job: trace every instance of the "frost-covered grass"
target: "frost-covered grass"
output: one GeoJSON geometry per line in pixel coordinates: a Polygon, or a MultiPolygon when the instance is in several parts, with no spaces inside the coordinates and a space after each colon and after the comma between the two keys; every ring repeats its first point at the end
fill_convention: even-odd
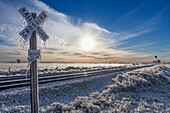
{"type": "Polygon", "coordinates": [[[166,77],[170,77],[169,73],[170,69],[165,67],[159,66],[153,66],[155,67],[140,69],[122,74],[117,75],[116,77],[112,79],[113,83],[113,84],[109,85],[102,93],[96,92],[93,93],[88,96],[80,97],[77,98],[73,101],[67,104],[54,103],[49,106],[45,108],[41,109],[41,112],[73,112],[82,113],[91,112],[93,113],[104,112],[108,113],[113,112],[170,112],[170,80],[166,77]]]}
{"type": "MultiPolygon", "coordinates": [[[[67,72],[82,71],[95,70],[109,68],[125,68],[132,67],[135,65],[129,64],[94,64],[86,63],[88,64],[80,63],[39,63],[38,66],[38,72],[39,74],[54,73],[67,72]]],[[[0,77],[9,76],[24,75],[27,73],[25,72],[29,72],[28,64],[26,63],[18,63],[20,64],[14,63],[0,63],[0,77]]],[[[140,66],[139,64],[138,66],[140,66]]]]}
{"type": "MultiPolygon", "coordinates": [[[[50,105],[42,107],[41,106],[40,112],[45,113],[62,113],[60,112],[67,113],[97,113],[101,112],[105,113],[116,112],[164,112],[170,112],[170,73],[170,69],[163,66],[158,65],[148,68],[139,69],[132,71],[116,75],[112,80],[112,83],[106,87],[103,91],[99,92],[98,91],[94,92],[89,95],[85,96],[79,96],[74,100],[66,104],[63,104],[56,101],[50,105]]],[[[19,105],[21,106],[12,106],[7,108],[2,109],[2,111],[11,112],[11,113],[16,112],[30,112],[30,108],[29,106],[25,106],[19,105]]]]}
{"type": "MultiPolygon", "coordinates": [[[[90,94],[91,93],[96,91],[96,90],[101,92],[101,91],[105,89],[106,86],[112,83],[111,79],[115,76],[117,72],[114,74],[108,74],[100,75],[84,78],[77,79],[65,81],[51,83],[45,84],[40,84],[39,90],[40,107],[44,107],[53,103],[54,102],[68,103],[68,102],[72,101],[78,96],[85,96],[90,94]]],[[[16,107],[19,108],[17,107],[21,108],[21,106],[27,108],[29,108],[30,104],[30,95],[29,87],[20,87],[22,88],[17,88],[6,90],[0,92],[0,107],[1,105],[0,109],[6,109],[7,111],[16,107]]],[[[25,113],[25,108],[24,111],[25,113]]]]}

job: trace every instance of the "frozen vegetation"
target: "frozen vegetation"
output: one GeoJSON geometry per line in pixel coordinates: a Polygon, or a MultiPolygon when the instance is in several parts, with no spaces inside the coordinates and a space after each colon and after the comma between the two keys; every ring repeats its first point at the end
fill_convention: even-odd
{"type": "Polygon", "coordinates": [[[47,107],[43,109],[41,109],[41,112],[75,112],[79,113],[84,112],[82,113],[89,112],[97,113],[100,112],[107,112],[105,113],[112,112],[170,112],[170,77],[169,73],[170,69],[162,66],[153,66],[155,67],[140,69],[122,74],[117,75],[116,77],[112,79],[113,83],[100,93],[99,92],[95,92],[93,93],[88,96],[80,97],[76,98],[75,100],[67,104],[54,103],[47,107]]]}
{"type": "MultiPolygon", "coordinates": [[[[68,101],[58,99],[54,102],[50,104],[44,105],[40,105],[40,112],[43,113],[62,113],[60,112],[67,113],[97,113],[101,112],[105,113],[118,112],[133,112],[131,113],[138,112],[170,112],[170,68],[163,66],[158,65],[152,67],[139,69],[119,74],[114,76],[108,74],[104,76],[92,77],[87,79],[71,81],[67,83],[61,83],[60,85],[54,84],[43,85],[40,89],[40,102],[49,103],[47,97],[46,99],[47,93],[53,93],[53,95],[57,94],[59,96],[66,94],[67,100],[70,95],[70,98],[75,96],[71,95],[73,94],[77,96],[73,100],[73,98],[68,101]],[[96,89],[100,86],[106,86],[108,87],[102,88],[96,89]],[[89,93],[85,92],[87,88],[89,93]],[[108,81],[112,78],[112,82],[108,81]],[[67,90],[72,88],[73,90],[67,90]],[[73,89],[76,87],[77,89],[73,89]],[[98,91],[93,90],[95,89],[98,91]]],[[[28,94],[28,89],[22,90],[17,89],[10,91],[5,91],[1,92],[0,97],[1,105],[0,111],[3,112],[13,113],[17,113],[22,112],[20,113],[30,112],[30,108],[28,100],[29,98],[28,94]],[[10,100],[6,99],[8,106],[2,103],[5,96],[10,100]],[[10,105],[11,99],[13,99],[13,103],[14,102],[19,105],[10,105]],[[14,97],[8,97],[12,95],[14,97]],[[25,102],[22,101],[25,99],[25,102]],[[12,98],[17,98],[15,99],[12,98]]],[[[54,96],[50,98],[55,100],[54,96]]]]}
{"type": "MultiPolygon", "coordinates": [[[[38,68],[38,72],[39,74],[54,73],[69,72],[82,71],[95,70],[109,68],[123,68],[134,67],[134,65],[130,64],[90,64],[86,63],[88,64],[76,63],[67,63],[69,64],[65,63],[66,64],[58,63],[39,63],[38,68]]],[[[29,68],[26,67],[28,67],[27,65],[29,64],[25,63],[19,63],[21,64],[13,63],[9,63],[3,64],[5,63],[0,63],[0,77],[9,76],[24,75],[26,75],[26,72],[29,72],[29,68]]],[[[138,66],[140,66],[139,64],[138,66]]]]}

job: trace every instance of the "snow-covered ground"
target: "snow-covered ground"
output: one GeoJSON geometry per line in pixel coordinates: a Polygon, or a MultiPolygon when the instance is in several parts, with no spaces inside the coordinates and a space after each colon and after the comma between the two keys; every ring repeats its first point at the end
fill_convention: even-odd
{"type": "MultiPolygon", "coordinates": [[[[70,113],[68,112],[77,113],[85,113],[90,112],[95,113],[102,112],[106,113],[115,112],[170,112],[170,68],[163,66],[159,65],[147,68],[139,69],[132,71],[119,74],[113,73],[114,74],[109,74],[94,76],[89,78],[85,78],[76,80],[72,80],[62,83],[63,82],[44,84],[46,85],[40,85],[40,112],[45,113],[58,113],[63,112],[70,113]]],[[[29,91],[29,87],[20,88],[2,91],[0,93],[0,110],[2,113],[5,112],[13,113],[14,112],[18,113],[19,112],[30,112],[29,91]]]]}

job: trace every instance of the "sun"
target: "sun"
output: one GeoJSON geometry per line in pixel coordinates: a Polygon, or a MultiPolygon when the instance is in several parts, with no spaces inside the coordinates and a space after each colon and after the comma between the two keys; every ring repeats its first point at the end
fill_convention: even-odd
{"type": "Polygon", "coordinates": [[[83,38],[81,41],[81,46],[82,50],[86,51],[90,51],[93,50],[95,45],[94,40],[93,38],[83,38]]]}

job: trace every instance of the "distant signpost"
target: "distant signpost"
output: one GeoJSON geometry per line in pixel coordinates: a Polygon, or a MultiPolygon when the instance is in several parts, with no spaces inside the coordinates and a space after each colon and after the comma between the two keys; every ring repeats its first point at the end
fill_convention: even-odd
{"type": "Polygon", "coordinates": [[[38,85],[38,76],[37,63],[37,59],[40,58],[40,50],[37,50],[37,43],[36,32],[44,42],[45,41],[50,37],[46,34],[46,33],[42,28],[40,25],[42,25],[45,21],[47,17],[48,17],[44,11],[43,11],[37,16],[36,17],[36,13],[31,13],[24,7],[23,7],[18,10],[20,13],[26,20],[28,24],[19,34],[27,41],[30,40],[30,49],[28,51],[28,63],[30,64],[31,88],[30,86],[31,96],[31,112],[34,113],[38,113],[39,111],[39,106],[38,85]]]}

